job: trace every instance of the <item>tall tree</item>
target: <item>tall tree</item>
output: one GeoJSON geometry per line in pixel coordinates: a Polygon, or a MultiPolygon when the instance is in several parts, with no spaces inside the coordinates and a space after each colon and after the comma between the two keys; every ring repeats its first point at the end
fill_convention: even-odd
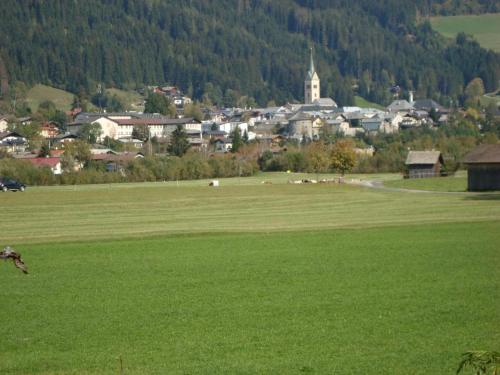
{"type": "Polygon", "coordinates": [[[341,139],[336,141],[332,148],[331,155],[331,167],[335,170],[341,173],[342,177],[347,172],[351,170],[354,166],[356,161],[356,155],[354,151],[352,141],[345,139],[341,139]]]}
{"type": "Polygon", "coordinates": [[[243,144],[243,140],[239,126],[236,126],[234,130],[231,132],[230,137],[232,141],[232,145],[231,150],[232,153],[237,153],[243,144]]]}
{"type": "Polygon", "coordinates": [[[174,131],[171,136],[169,145],[167,149],[170,154],[181,157],[190,149],[190,145],[187,134],[183,129],[181,125],[178,125],[174,131]]]}
{"type": "Polygon", "coordinates": [[[165,95],[157,93],[150,93],[147,98],[145,104],[145,113],[158,113],[166,116],[175,117],[175,106],[172,106],[171,102],[165,95]]]}

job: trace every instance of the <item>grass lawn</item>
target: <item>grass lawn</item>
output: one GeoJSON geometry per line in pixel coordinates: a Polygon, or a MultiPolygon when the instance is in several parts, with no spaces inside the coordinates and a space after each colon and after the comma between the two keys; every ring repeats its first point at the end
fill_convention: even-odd
{"type": "Polygon", "coordinates": [[[408,179],[402,180],[393,180],[384,182],[384,186],[415,190],[440,191],[443,192],[465,192],[467,189],[467,177],[460,176],[458,177],[451,177],[429,178],[408,179]]]}
{"type": "Polygon", "coordinates": [[[492,49],[500,53],[500,14],[485,14],[483,15],[449,16],[445,17],[435,17],[431,18],[431,23],[434,29],[447,37],[453,38],[460,32],[473,35],[483,47],[492,49]]]}
{"type": "Polygon", "coordinates": [[[439,374],[454,373],[463,351],[475,349],[498,350],[498,318],[500,311],[500,279],[495,276],[500,265],[500,194],[423,194],[391,192],[345,185],[287,185],[285,180],[298,175],[267,174],[245,179],[223,179],[219,188],[208,188],[206,181],[30,188],[24,193],[0,193],[0,206],[6,220],[0,221],[0,247],[10,243],[22,253],[31,273],[27,277],[9,264],[0,263],[0,292],[0,309],[10,323],[0,325],[0,374],[119,374],[121,356],[126,374],[255,374],[311,374],[439,374]]]}
{"type": "Polygon", "coordinates": [[[63,111],[67,111],[71,109],[71,105],[73,101],[74,95],[66,91],[58,89],[45,85],[37,84],[28,91],[27,98],[27,102],[31,109],[33,113],[37,111],[39,104],[47,100],[54,102],[56,108],[63,111]]]}
{"type": "Polygon", "coordinates": [[[357,106],[363,108],[373,108],[380,109],[382,110],[386,108],[381,105],[373,102],[371,102],[359,96],[355,96],[354,98],[355,106],[357,106]]]}

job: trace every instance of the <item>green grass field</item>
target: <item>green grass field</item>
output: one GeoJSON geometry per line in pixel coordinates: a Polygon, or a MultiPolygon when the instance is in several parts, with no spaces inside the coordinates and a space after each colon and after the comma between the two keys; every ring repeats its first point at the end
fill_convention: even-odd
{"type": "MultiPolygon", "coordinates": [[[[204,181],[161,183],[29,188],[25,193],[0,193],[0,205],[6,219],[0,222],[0,245],[11,244],[21,251],[32,273],[26,277],[9,264],[0,264],[0,305],[5,324],[0,325],[0,374],[120,374],[120,357],[126,374],[304,374],[454,374],[462,352],[474,349],[497,350],[500,339],[498,320],[500,309],[500,279],[496,276],[500,261],[500,194],[455,194],[394,192],[344,185],[287,185],[286,180],[299,175],[265,174],[250,178],[222,179],[220,188],[209,188],[204,181]]],[[[395,176],[352,176],[370,179],[399,178],[395,176]]]]}
{"type": "Polygon", "coordinates": [[[37,84],[28,91],[27,96],[27,102],[31,109],[33,113],[37,111],[39,104],[47,100],[54,102],[56,108],[62,111],[67,111],[71,109],[71,105],[74,99],[74,95],[66,91],[51,87],[45,85],[37,84]]]}
{"type": "Polygon", "coordinates": [[[405,189],[448,192],[463,192],[467,191],[467,177],[463,176],[456,177],[425,178],[414,179],[384,181],[385,186],[405,189]]]}
{"type": "Polygon", "coordinates": [[[500,52],[500,14],[485,14],[483,15],[449,16],[445,17],[435,17],[431,18],[431,24],[435,30],[447,37],[453,38],[460,32],[464,32],[467,34],[473,35],[483,47],[491,49],[500,52]]]}

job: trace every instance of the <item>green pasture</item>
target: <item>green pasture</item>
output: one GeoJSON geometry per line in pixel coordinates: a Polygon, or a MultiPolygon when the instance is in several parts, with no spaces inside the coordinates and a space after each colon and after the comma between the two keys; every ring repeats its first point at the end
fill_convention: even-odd
{"type": "Polygon", "coordinates": [[[125,110],[132,111],[143,111],[144,107],[143,100],[144,102],[144,97],[138,93],[134,91],[130,91],[114,88],[106,89],[106,93],[110,96],[116,96],[121,102],[124,106],[125,110]]]}
{"type": "MultiPolygon", "coordinates": [[[[497,350],[499,341],[500,279],[496,275],[500,265],[500,194],[394,192],[342,184],[290,185],[287,180],[312,176],[278,173],[245,178],[222,179],[220,188],[207,187],[207,181],[28,188],[25,193],[1,193],[0,200],[4,220],[0,221],[0,246],[10,244],[21,252],[31,272],[27,277],[9,264],[0,263],[0,305],[5,324],[0,325],[0,374],[344,374],[453,374],[463,352],[474,349],[497,350]]],[[[346,176],[350,180],[400,180],[398,175],[346,176]]]]}
{"type": "Polygon", "coordinates": [[[369,101],[360,96],[355,96],[354,99],[354,104],[359,107],[364,108],[368,108],[385,109],[384,107],[379,104],[372,102],[369,101]]]}
{"type": "Polygon", "coordinates": [[[434,29],[445,36],[453,39],[460,31],[474,36],[479,43],[484,47],[500,52],[500,14],[484,14],[482,15],[467,15],[457,16],[435,17],[431,17],[431,23],[434,29]]]}
{"type": "Polygon", "coordinates": [[[74,99],[74,95],[66,91],[40,84],[37,84],[28,91],[26,100],[32,111],[32,112],[36,112],[40,103],[44,101],[51,101],[55,104],[56,108],[62,111],[67,111],[71,109],[71,105],[74,99]]]}
{"type": "Polygon", "coordinates": [[[467,176],[460,176],[456,177],[425,178],[398,180],[393,180],[384,182],[384,186],[390,187],[414,190],[439,191],[444,192],[463,192],[467,191],[467,176]]]}
{"type": "MultiPolygon", "coordinates": [[[[367,188],[336,184],[292,185],[286,183],[287,179],[295,179],[305,176],[284,173],[246,178],[222,179],[220,188],[208,187],[208,181],[74,186],[28,188],[26,193],[1,193],[0,199],[3,215],[13,219],[0,221],[0,230],[2,241],[10,243],[23,243],[69,241],[87,241],[90,235],[93,239],[104,239],[185,233],[214,233],[310,230],[343,228],[376,227],[391,225],[495,220],[500,218],[500,205],[492,205],[490,199],[483,199],[481,195],[445,195],[382,191],[367,188]]],[[[389,177],[400,178],[397,174],[389,177]]]]}

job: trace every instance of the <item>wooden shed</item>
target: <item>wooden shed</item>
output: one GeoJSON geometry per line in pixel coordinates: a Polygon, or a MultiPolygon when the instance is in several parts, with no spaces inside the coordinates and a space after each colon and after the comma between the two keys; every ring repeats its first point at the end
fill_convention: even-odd
{"type": "Polygon", "coordinates": [[[417,178],[438,177],[443,175],[444,169],[443,170],[444,163],[442,155],[439,151],[410,151],[407,158],[406,162],[407,170],[407,178],[417,178]]]}
{"type": "Polygon", "coordinates": [[[463,162],[467,167],[468,171],[468,191],[500,190],[500,144],[486,144],[479,146],[466,155],[463,162]]]}

